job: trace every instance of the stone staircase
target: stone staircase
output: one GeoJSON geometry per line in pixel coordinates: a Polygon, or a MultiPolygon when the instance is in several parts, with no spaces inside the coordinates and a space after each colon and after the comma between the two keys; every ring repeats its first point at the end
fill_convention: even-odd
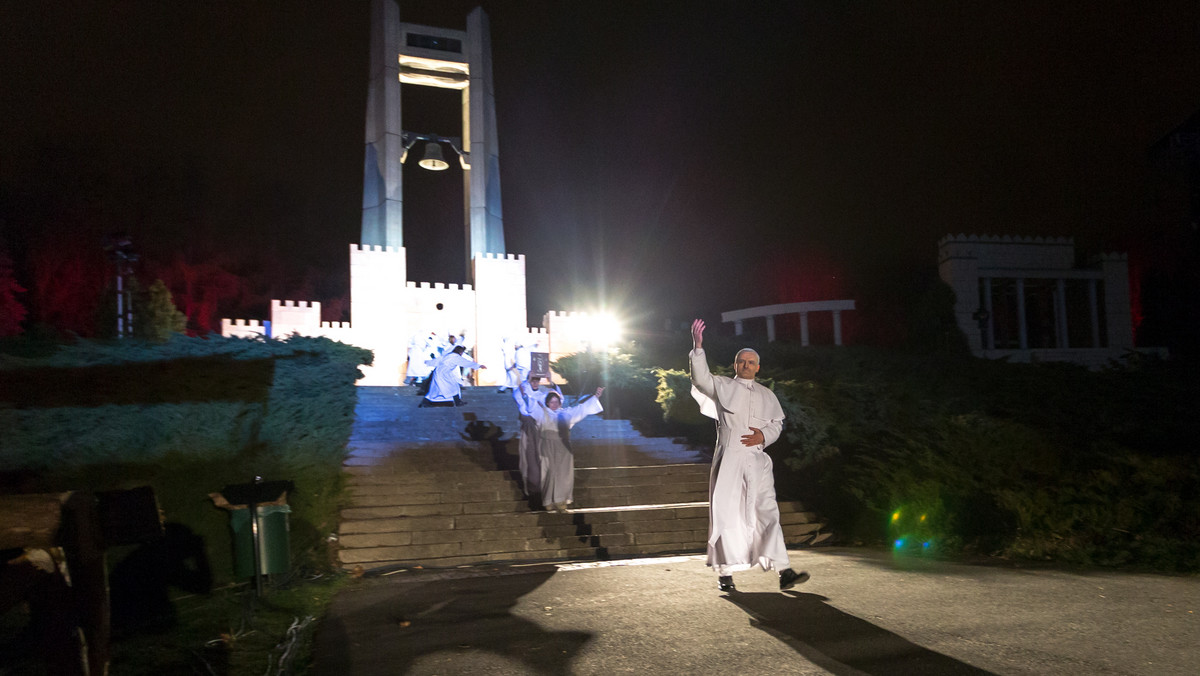
{"type": "MultiPolygon", "coordinates": [[[[355,427],[346,464],[351,500],[341,511],[339,560],[346,569],[371,569],[416,565],[443,567],[486,562],[618,558],[704,550],[708,527],[707,492],[709,465],[703,453],[668,440],[642,437],[626,420],[605,420],[595,415],[575,426],[571,437],[576,459],[575,505],[567,514],[533,510],[521,491],[514,435],[519,425],[511,397],[488,388],[465,388],[463,408],[420,408],[411,387],[359,387],[355,427]]],[[[797,502],[779,503],[786,542],[796,545],[825,538],[821,524],[797,502]]]]}

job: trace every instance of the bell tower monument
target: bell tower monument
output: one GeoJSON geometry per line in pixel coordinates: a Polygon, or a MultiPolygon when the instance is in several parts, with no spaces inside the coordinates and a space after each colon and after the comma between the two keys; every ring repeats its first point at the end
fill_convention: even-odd
{"type": "Polygon", "coordinates": [[[477,254],[505,254],[489,20],[480,7],[468,14],[465,31],[402,23],[397,0],[372,0],[368,95],[366,116],[361,244],[365,246],[403,247],[403,164],[419,150],[418,144],[424,143],[425,156],[420,166],[434,169],[446,167],[442,154],[452,150],[463,168],[467,268],[477,254]],[[403,128],[401,84],[453,89],[461,91],[462,138],[443,137],[403,128]]]}

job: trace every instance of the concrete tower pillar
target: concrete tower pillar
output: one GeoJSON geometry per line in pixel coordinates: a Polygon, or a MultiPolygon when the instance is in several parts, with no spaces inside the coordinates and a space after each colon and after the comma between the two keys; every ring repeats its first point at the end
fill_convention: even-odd
{"type": "Polygon", "coordinates": [[[463,175],[468,197],[467,238],[467,260],[471,262],[478,253],[505,254],[505,246],[500,191],[499,150],[492,69],[489,19],[480,7],[468,14],[467,25],[467,57],[470,68],[469,86],[464,92],[464,142],[471,156],[471,168],[463,175]]]}
{"type": "Polygon", "coordinates": [[[394,0],[372,0],[371,11],[368,93],[366,113],[362,222],[360,244],[370,246],[403,247],[402,165],[400,159],[403,152],[401,117],[401,89],[399,60],[401,26],[398,6],[394,0]]]}

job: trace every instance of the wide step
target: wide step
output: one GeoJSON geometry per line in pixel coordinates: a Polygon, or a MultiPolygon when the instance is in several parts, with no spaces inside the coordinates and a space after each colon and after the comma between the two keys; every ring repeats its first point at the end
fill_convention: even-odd
{"type": "MultiPolygon", "coordinates": [[[[402,518],[346,518],[341,525],[339,560],[345,568],[375,568],[400,565],[451,566],[488,562],[569,559],[601,560],[640,556],[704,551],[708,533],[708,505],[702,504],[585,510],[564,512],[417,514],[402,518]]],[[[823,528],[799,503],[780,503],[783,534],[788,545],[804,544],[823,528]]]]}
{"type": "MultiPolygon", "coordinates": [[[[349,500],[341,511],[339,563],[348,570],[418,565],[442,567],[483,563],[552,560],[597,560],[704,551],[708,535],[708,486],[710,467],[703,453],[666,439],[643,438],[628,421],[589,417],[573,429],[572,446],[576,463],[575,509],[561,514],[531,509],[517,472],[516,410],[509,395],[486,388],[464,388],[467,407],[418,409],[411,388],[360,387],[355,426],[345,467],[349,500]]],[[[814,516],[797,503],[779,503],[785,542],[794,546],[828,537],[814,516]]]]}
{"type": "Polygon", "coordinates": [[[638,505],[666,504],[707,501],[710,464],[696,464],[619,467],[597,467],[577,468],[575,474],[575,503],[577,507],[610,507],[638,505]]]}

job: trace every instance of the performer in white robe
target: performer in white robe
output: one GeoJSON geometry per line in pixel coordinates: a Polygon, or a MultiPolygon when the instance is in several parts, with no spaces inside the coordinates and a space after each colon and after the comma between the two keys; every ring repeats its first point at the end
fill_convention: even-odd
{"type": "MultiPolygon", "coordinates": [[[[464,356],[470,358],[474,356],[473,345],[467,342],[465,337],[465,333],[461,332],[453,336],[454,340],[454,346],[460,346],[464,348],[464,356]]],[[[474,384],[474,375],[471,371],[461,368],[457,371],[461,381],[464,386],[470,386],[474,384]]]]}
{"type": "Polygon", "coordinates": [[[735,378],[711,375],[702,346],[704,322],[696,319],[692,328],[694,347],[690,354],[693,397],[699,402],[702,413],[717,420],[717,439],[710,476],[710,525],[707,546],[707,564],[718,572],[720,590],[734,591],[732,573],[756,566],[779,572],[781,591],[809,579],[807,572],[796,573],[790,567],[781,527],[774,487],[773,462],[764,449],[780,437],[784,415],[774,392],[753,380],[759,369],[759,356],[754,350],[742,349],[735,357],[735,378]]]}
{"type": "Polygon", "coordinates": [[[518,442],[519,462],[519,470],[523,480],[523,490],[528,497],[539,495],[542,491],[542,465],[538,450],[539,430],[533,418],[528,415],[528,411],[537,410],[549,393],[555,393],[561,398],[562,394],[557,385],[549,381],[543,385],[539,377],[530,377],[513,390],[513,397],[521,414],[521,429],[518,442]]]}
{"type": "Polygon", "coordinates": [[[423,381],[431,372],[431,368],[426,362],[430,359],[432,345],[425,339],[415,333],[408,345],[408,358],[405,383],[411,385],[423,381]]]}
{"type": "Polygon", "coordinates": [[[573,407],[562,408],[562,396],[556,392],[549,392],[543,402],[536,402],[521,410],[522,419],[529,418],[538,431],[537,449],[541,462],[542,503],[547,510],[564,511],[573,501],[574,475],[574,457],[570,447],[570,428],[588,416],[602,412],[600,397],[604,388],[598,388],[594,396],[573,407]]]}
{"type": "Polygon", "coordinates": [[[518,382],[524,383],[531,369],[531,349],[529,345],[525,344],[521,344],[516,347],[514,358],[514,366],[517,372],[517,378],[518,382]]]}
{"type": "Polygon", "coordinates": [[[461,356],[464,351],[463,346],[458,346],[434,362],[429,391],[420,406],[435,405],[461,405],[465,403],[461,399],[461,381],[458,376],[459,368],[481,369],[486,367],[461,356]]]}
{"type": "Polygon", "coordinates": [[[521,344],[517,343],[506,337],[502,341],[501,350],[504,363],[505,373],[505,380],[498,390],[499,392],[512,391],[516,389],[520,385],[523,380],[516,366],[516,351],[522,348],[521,344]]]}

